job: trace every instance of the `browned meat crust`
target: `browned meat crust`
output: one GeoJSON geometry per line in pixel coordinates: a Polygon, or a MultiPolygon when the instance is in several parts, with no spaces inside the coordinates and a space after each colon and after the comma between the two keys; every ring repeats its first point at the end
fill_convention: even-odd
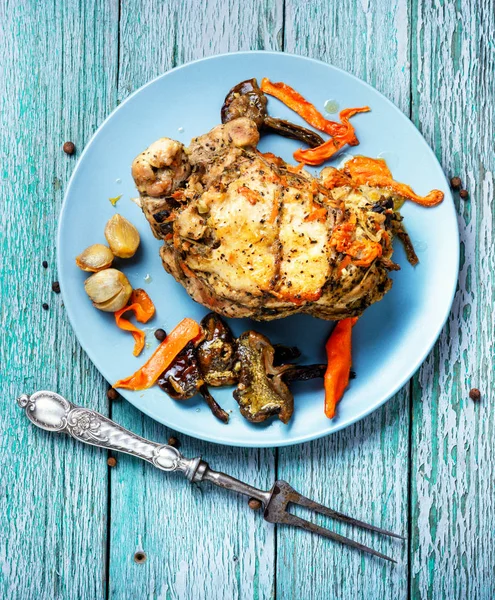
{"type": "Polygon", "coordinates": [[[355,185],[344,171],[326,168],[318,180],[305,171],[299,172],[276,157],[259,153],[256,149],[259,136],[256,124],[247,118],[240,118],[216,127],[207,134],[193,139],[189,148],[164,137],[135,159],[132,172],[141,196],[141,205],[156,237],[165,240],[160,252],[165,269],[182,284],[193,299],[214,311],[228,317],[250,317],[261,320],[271,320],[302,312],[324,319],[336,320],[359,315],[371,304],[381,299],[391,286],[387,271],[398,267],[391,261],[391,240],[401,216],[393,210],[393,193],[387,190],[355,185]]]}

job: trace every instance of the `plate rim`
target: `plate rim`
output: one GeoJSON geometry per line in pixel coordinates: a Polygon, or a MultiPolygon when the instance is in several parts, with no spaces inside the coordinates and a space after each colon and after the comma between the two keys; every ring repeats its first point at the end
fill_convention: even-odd
{"type": "MultiPolygon", "coordinates": [[[[291,446],[319,439],[336,433],[355,424],[377,410],[396,395],[415,375],[436,344],[450,315],[454,301],[457,287],[460,261],[460,245],[458,220],[454,219],[455,234],[457,239],[455,261],[455,276],[450,293],[446,313],[440,321],[432,337],[432,341],[419,357],[402,376],[398,378],[391,392],[383,394],[376,402],[348,420],[338,424],[331,429],[291,438],[287,440],[262,443],[255,441],[251,443],[230,438],[218,440],[207,434],[193,434],[185,428],[172,425],[159,418],[151,411],[124,397],[134,407],[157,422],[192,438],[221,445],[248,448],[275,448],[291,446]]],[[[323,65],[327,68],[343,74],[376,93],[388,104],[413,126],[424,142],[431,159],[438,165],[453,204],[453,199],[447,178],[442,166],[430,145],[411,119],[387,97],[367,82],[341,68],[321,60],[293,53],[268,50],[250,50],[217,54],[193,60],[172,68],[155,77],[135,90],[108,114],[88,140],[75,165],[67,186],[58,218],[56,241],[57,259],[57,271],[59,275],[63,270],[60,248],[62,243],[62,224],[76,176],[83,158],[108,121],[128,102],[149,86],[171,73],[185,68],[191,65],[229,56],[262,55],[273,55],[299,59],[323,65]]],[[[79,338],[75,324],[75,317],[69,304],[64,303],[65,311],[78,343],[101,375],[107,381],[97,365],[92,352],[79,338]]],[[[64,302],[63,285],[61,295],[64,302]]]]}

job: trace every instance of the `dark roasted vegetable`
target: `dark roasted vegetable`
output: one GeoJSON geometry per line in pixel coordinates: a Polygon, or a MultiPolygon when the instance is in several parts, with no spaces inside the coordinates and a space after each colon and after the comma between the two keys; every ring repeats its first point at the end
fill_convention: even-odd
{"type": "Polygon", "coordinates": [[[191,341],[182,351],[160,377],[157,382],[161,389],[165,391],[169,396],[176,400],[184,400],[192,397],[199,392],[203,397],[208,405],[214,416],[226,424],[229,419],[228,415],[218,404],[209,392],[202,375],[198,362],[194,345],[191,341]]]}
{"type": "Polygon", "coordinates": [[[228,424],[229,418],[228,413],[222,409],[213,397],[204,383],[199,390],[204,399],[208,405],[213,415],[221,421],[228,424]]]}
{"type": "Polygon", "coordinates": [[[259,333],[252,331],[247,331],[238,338],[237,356],[241,364],[238,386],[234,392],[234,396],[240,407],[241,414],[251,422],[261,422],[276,414],[282,422],[287,423],[293,414],[293,398],[291,393],[282,378],[283,373],[291,368],[291,364],[278,367],[273,366],[274,348],[266,337],[259,333]]]}
{"type": "Polygon", "coordinates": [[[195,354],[194,344],[190,342],[185,347],[177,356],[167,369],[161,374],[157,382],[160,388],[168,394],[171,398],[178,400],[184,400],[193,397],[199,390],[200,386],[204,383],[195,354]]]}
{"type": "Polygon", "coordinates": [[[237,382],[238,376],[235,370],[236,355],[235,350],[236,345],[235,340],[231,331],[227,324],[215,313],[210,313],[203,318],[201,322],[204,338],[197,348],[197,356],[200,368],[206,383],[213,386],[218,386],[231,385],[237,382]]]}
{"type": "Polygon", "coordinates": [[[286,120],[271,117],[267,116],[264,121],[263,126],[263,130],[276,133],[282,136],[301,141],[309,146],[309,147],[314,148],[324,143],[323,138],[315,132],[302,126],[294,124],[286,120]]]}
{"type": "Polygon", "coordinates": [[[408,262],[413,266],[417,265],[419,262],[419,260],[409,235],[401,224],[401,225],[396,234],[403,244],[408,262]]]}
{"type": "Polygon", "coordinates": [[[326,364],[315,364],[313,365],[302,365],[304,366],[291,365],[291,368],[284,372],[282,376],[284,381],[288,384],[294,381],[307,381],[316,378],[323,378],[326,370],[326,364]]]}
{"type": "Polygon", "coordinates": [[[274,344],[273,347],[275,352],[274,355],[274,365],[277,366],[284,364],[291,360],[298,359],[301,355],[300,350],[295,346],[290,347],[282,344],[274,344]]]}
{"type": "Polygon", "coordinates": [[[262,128],[266,115],[267,98],[260,89],[255,78],[243,81],[236,85],[228,92],[221,110],[221,119],[222,123],[226,123],[237,118],[246,117],[254,121],[259,129],[262,128]]]}
{"type": "Polygon", "coordinates": [[[260,131],[270,132],[301,141],[313,148],[325,142],[317,133],[313,131],[285,120],[269,117],[266,110],[267,98],[257,84],[257,80],[253,78],[241,82],[232,88],[227,95],[221,110],[221,119],[223,123],[242,117],[246,117],[254,121],[260,131]]]}

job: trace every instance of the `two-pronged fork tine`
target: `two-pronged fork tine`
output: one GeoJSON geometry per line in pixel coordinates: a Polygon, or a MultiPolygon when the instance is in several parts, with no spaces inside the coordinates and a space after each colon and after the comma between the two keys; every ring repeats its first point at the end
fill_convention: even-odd
{"type": "Polygon", "coordinates": [[[289,504],[296,504],[338,520],[388,536],[404,539],[402,536],[381,528],[373,526],[333,510],[300,494],[284,481],[277,481],[273,487],[270,499],[265,508],[264,518],[270,522],[297,526],[309,531],[368,553],[395,563],[395,560],[362,544],[297,516],[288,511],[289,504]]]}
{"type": "Polygon", "coordinates": [[[273,523],[293,525],[395,563],[393,559],[362,544],[292,514],[287,510],[289,504],[296,504],[338,520],[385,535],[403,539],[400,535],[365,523],[342,514],[299,494],[285,481],[276,481],[270,491],[263,491],[224,473],[212,470],[207,463],[199,457],[187,459],[174,447],[149,441],[127,430],[95,411],[77,406],[54,392],[46,391],[39,391],[30,396],[22,394],[16,402],[24,409],[29,420],[38,427],[47,431],[65,433],[80,441],[90,445],[130,454],[147,461],[163,471],[182,473],[189,481],[197,483],[207,481],[215,485],[253,498],[259,501],[259,505],[264,504],[264,519],[273,523]]]}

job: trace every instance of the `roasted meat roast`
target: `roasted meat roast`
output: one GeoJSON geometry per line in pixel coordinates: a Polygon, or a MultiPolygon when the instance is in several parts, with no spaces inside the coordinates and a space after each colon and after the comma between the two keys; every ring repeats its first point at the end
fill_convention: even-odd
{"type": "Polygon", "coordinates": [[[342,169],[326,168],[317,178],[271,154],[258,152],[259,131],[256,122],[241,116],[215,128],[208,133],[193,139],[189,147],[169,138],[159,139],[133,161],[132,174],[140,194],[140,204],[155,236],[164,241],[160,251],[164,267],[187,291],[193,299],[215,312],[228,317],[249,317],[259,320],[277,319],[296,313],[307,313],[319,318],[336,320],[359,315],[371,304],[381,299],[392,285],[388,272],[399,267],[392,262],[392,238],[401,228],[401,216],[393,207],[401,199],[392,190],[357,184],[354,178],[359,165],[351,160],[342,169]]]}

